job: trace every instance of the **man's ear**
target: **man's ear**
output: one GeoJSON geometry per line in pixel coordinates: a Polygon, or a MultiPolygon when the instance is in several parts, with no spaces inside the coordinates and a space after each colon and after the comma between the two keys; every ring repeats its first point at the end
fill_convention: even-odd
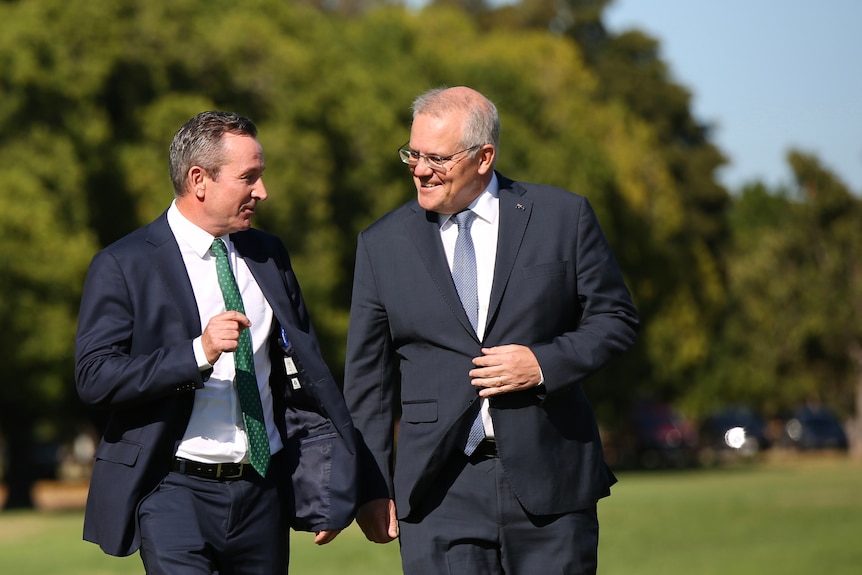
{"type": "Polygon", "coordinates": [[[188,176],[189,186],[198,199],[203,199],[206,189],[206,184],[207,174],[205,170],[199,166],[193,166],[189,169],[188,176]]]}
{"type": "Polygon", "coordinates": [[[490,144],[486,144],[480,149],[479,154],[480,158],[479,173],[483,175],[487,173],[493,169],[496,152],[494,145],[490,144]]]}

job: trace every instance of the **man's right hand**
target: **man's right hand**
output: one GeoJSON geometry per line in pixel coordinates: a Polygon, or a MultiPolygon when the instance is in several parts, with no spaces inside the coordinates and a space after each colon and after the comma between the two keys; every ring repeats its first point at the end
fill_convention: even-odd
{"type": "Polygon", "coordinates": [[[377,543],[387,543],[398,537],[398,525],[394,500],[388,499],[376,499],[366,503],[359,508],[357,515],[357,522],[368,540],[377,543]]]}
{"type": "Polygon", "coordinates": [[[241,331],[251,326],[250,320],[243,314],[236,311],[227,311],[211,318],[201,336],[201,343],[208,362],[212,365],[216,362],[222,353],[235,351],[238,346],[238,341],[241,331]]]}

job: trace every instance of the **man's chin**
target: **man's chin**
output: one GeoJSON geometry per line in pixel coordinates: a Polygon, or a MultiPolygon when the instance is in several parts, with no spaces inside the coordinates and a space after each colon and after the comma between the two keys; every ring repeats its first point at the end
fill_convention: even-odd
{"type": "Polygon", "coordinates": [[[427,211],[438,212],[441,206],[438,198],[434,191],[435,190],[419,189],[418,192],[418,202],[421,207],[427,211]]]}
{"type": "Polygon", "coordinates": [[[251,228],[251,217],[243,217],[238,219],[233,227],[233,232],[245,231],[251,228]]]}

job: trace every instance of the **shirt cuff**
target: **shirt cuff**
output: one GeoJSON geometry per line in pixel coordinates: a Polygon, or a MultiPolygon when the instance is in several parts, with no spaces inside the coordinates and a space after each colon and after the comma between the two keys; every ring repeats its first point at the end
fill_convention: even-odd
{"type": "Polygon", "coordinates": [[[199,370],[203,372],[212,368],[213,367],[208,361],[205,353],[203,349],[202,336],[199,336],[193,340],[193,348],[195,357],[199,370]]]}

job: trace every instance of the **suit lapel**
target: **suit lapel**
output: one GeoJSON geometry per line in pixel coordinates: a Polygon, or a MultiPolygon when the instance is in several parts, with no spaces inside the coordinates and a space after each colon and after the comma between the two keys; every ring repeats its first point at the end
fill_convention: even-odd
{"type": "Polygon", "coordinates": [[[524,198],[522,188],[514,188],[511,181],[504,178],[498,174],[499,186],[499,227],[494,275],[489,303],[488,318],[486,324],[486,336],[491,329],[513,270],[517,255],[520,249],[532,209],[532,202],[524,198]]]}
{"type": "Polygon", "coordinates": [[[272,308],[276,318],[280,325],[284,327],[293,326],[297,319],[284,317],[285,310],[293,309],[289,300],[287,290],[279,268],[270,255],[265,253],[250,233],[237,233],[230,236],[239,255],[243,258],[259,287],[272,308]]]}
{"type": "Polygon", "coordinates": [[[428,274],[452,312],[465,329],[476,338],[476,334],[465,312],[452,279],[451,271],[447,262],[440,235],[438,219],[435,214],[414,206],[412,214],[404,220],[404,236],[415,244],[428,274]]]}
{"type": "Polygon", "coordinates": [[[166,212],[151,224],[147,236],[147,243],[152,246],[153,250],[150,256],[153,266],[166,286],[167,293],[171,295],[171,300],[191,337],[198,337],[202,332],[197,303],[195,299],[190,278],[175,238],[167,222],[166,212]]]}

